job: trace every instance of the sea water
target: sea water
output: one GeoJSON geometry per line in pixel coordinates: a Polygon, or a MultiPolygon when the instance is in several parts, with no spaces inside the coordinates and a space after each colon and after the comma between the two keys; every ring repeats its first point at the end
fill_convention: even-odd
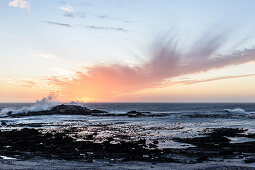
{"type": "MultiPolygon", "coordinates": [[[[47,105],[43,102],[44,108],[36,103],[2,103],[0,106],[1,120],[6,122],[8,126],[2,126],[1,129],[17,127],[29,127],[33,124],[37,123],[41,124],[40,128],[49,128],[74,127],[97,127],[104,125],[109,126],[108,130],[102,129],[98,136],[105,137],[113,135],[116,133],[125,133],[131,136],[137,136],[145,138],[148,140],[155,140],[164,141],[159,143],[159,147],[163,148],[176,147],[176,148],[182,146],[169,139],[175,137],[192,137],[200,135],[207,129],[224,127],[229,128],[241,128],[248,129],[247,133],[255,133],[255,103],[83,103],[84,106],[90,109],[97,109],[104,110],[110,113],[125,113],[129,111],[141,111],[155,113],[163,113],[167,115],[163,117],[138,117],[116,116],[97,116],[75,115],[53,115],[31,116],[16,118],[9,117],[4,114],[7,110],[12,110],[24,112],[24,111],[49,109],[57,103],[47,105]],[[189,115],[194,115],[196,114],[201,116],[190,118],[189,115]],[[214,116],[204,117],[200,115],[214,115],[214,116]],[[231,117],[224,117],[227,114],[231,114],[231,117]],[[223,117],[220,116],[215,116],[216,115],[223,115],[223,117]]],[[[249,139],[237,139],[234,138],[230,140],[234,142],[241,140],[244,141],[249,139]]]]}

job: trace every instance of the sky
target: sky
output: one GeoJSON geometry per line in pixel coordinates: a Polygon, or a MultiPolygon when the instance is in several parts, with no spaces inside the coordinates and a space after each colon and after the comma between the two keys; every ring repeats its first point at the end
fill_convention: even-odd
{"type": "Polygon", "coordinates": [[[54,94],[56,100],[66,102],[70,101],[91,102],[255,102],[255,19],[255,2],[250,0],[193,0],[43,0],[0,0],[0,102],[33,102],[45,96],[54,94]]]}

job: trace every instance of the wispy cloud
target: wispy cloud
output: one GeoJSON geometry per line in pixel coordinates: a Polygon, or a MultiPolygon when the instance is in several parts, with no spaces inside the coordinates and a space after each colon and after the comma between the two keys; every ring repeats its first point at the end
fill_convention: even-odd
{"type": "Polygon", "coordinates": [[[4,79],[4,81],[11,85],[19,86],[30,87],[28,88],[34,87],[36,86],[36,82],[32,80],[24,79],[4,79]]]}
{"type": "Polygon", "coordinates": [[[75,11],[74,8],[69,5],[67,5],[59,7],[60,10],[71,13],[75,11]]]}
{"type": "Polygon", "coordinates": [[[93,4],[90,2],[86,2],[83,0],[81,1],[67,1],[69,2],[65,1],[57,1],[58,3],[64,5],[71,4],[73,6],[79,6],[77,7],[84,6],[89,6],[87,5],[91,6],[93,4]]]}
{"type": "Polygon", "coordinates": [[[101,26],[87,25],[80,25],[84,28],[96,30],[110,30],[123,32],[127,32],[129,31],[125,29],[120,27],[107,27],[101,26]]]}
{"type": "Polygon", "coordinates": [[[71,25],[69,24],[57,22],[47,21],[42,21],[42,23],[53,25],[62,26],[67,27],[71,27],[71,25]]]}
{"type": "Polygon", "coordinates": [[[42,23],[53,25],[67,27],[74,27],[76,26],[88,29],[95,30],[109,30],[123,32],[128,32],[128,30],[124,29],[125,28],[115,27],[105,27],[101,26],[87,25],[76,25],[74,26],[70,24],[57,22],[49,21],[42,21],[42,23]]]}
{"type": "Polygon", "coordinates": [[[75,17],[75,14],[71,13],[64,13],[63,15],[66,17],[71,17],[71,18],[75,17]]]}
{"type": "Polygon", "coordinates": [[[73,17],[85,18],[87,14],[88,13],[84,12],[75,11],[73,12],[66,12],[62,15],[66,17],[70,17],[75,18],[73,17]]]}
{"type": "Polygon", "coordinates": [[[22,8],[27,8],[25,9],[30,10],[30,3],[28,1],[24,0],[14,0],[8,3],[10,4],[7,4],[11,7],[22,8]]]}
{"type": "Polygon", "coordinates": [[[97,17],[101,19],[110,19],[112,18],[107,15],[103,14],[104,15],[98,15],[97,17]]]}
{"type": "Polygon", "coordinates": [[[172,84],[170,83],[174,84],[186,84],[184,85],[192,84],[201,83],[214,81],[221,80],[231,79],[240,78],[255,76],[255,74],[249,74],[245,75],[241,75],[227,76],[222,76],[213,78],[198,80],[192,80],[188,79],[180,81],[173,81],[168,84],[172,84]]]}
{"type": "Polygon", "coordinates": [[[118,17],[114,17],[104,14],[101,14],[97,15],[98,20],[99,19],[108,20],[113,20],[126,23],[135,23],[135,21],[130,20],[123,18],[118,17]]]}
{"type": "Polygon", "coordinates": [[[34,87],[36,86],[36,82],[29,80],[20,80],[22,86],[29,87],[29,88],[34,87]]]}
{"type": "MultiPolygon", "coordinates": [[[[83,72],[76,72],[76,78],[71,80],[63,78],[51,77],[48,80],[49,84],[59,87],[64,91],[61,92],[70,98],[78,98],[82,96],[99,100],[103,100],[107,98],[114,98],[115,95],[126,94],[148,88],[152,88],[160,86],[166,79],[170,79],[188,74],[198,73],[233,65],[238,65],[252,61],[255,61],[255,48],[239,50],[225,55],[218,55],[218,50],[225,44],[228,37],[226,33],[215,34],[211,33],[212,36],[208,36],[208,33],[204,33],[193,45],[188,51],[184,53],[182,48],[178,48],[178,42],[174,36],[167,40],[160,38],[153,44],[150,50],[150,59],[140,65],[132,66],[117,64],[109,64],[111,65],[102,64],[86,67],[85,67],[83,72]]],[[[231,78],[229,77],[223,77],[219,78],[206,80],[201,80],[201,82],[217,80],[218,79],[231,78]]],[[[181,83],[195,83],[195,81],[190,82],[186,81],[181,83]]]]}

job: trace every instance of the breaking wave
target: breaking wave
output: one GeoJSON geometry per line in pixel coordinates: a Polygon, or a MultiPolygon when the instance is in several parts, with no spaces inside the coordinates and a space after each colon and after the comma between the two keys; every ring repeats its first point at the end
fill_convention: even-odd
{"type": "Polygon", "coordinates": [[[11,112],[12,114],[25,113],[25,114],[29,112],[41,111],[48,110],[52,109],[53,107],[59,104],[59,103],[54,101],[55,96],[56,95],[52,94],[47,97],[42,98],[41,100],[37,100],[36,103],[31,106],[24,106],[19,109],[9,108],[5,108],[1,110],[0,115],[7,115],[11,112]]]}
{"type": "Polygon", "coordinates": [[[244,109],[238,108],[234,108],[236,109],[225,109],[225,112],[236,114],[246,114],[246,111],[244,109]]]}

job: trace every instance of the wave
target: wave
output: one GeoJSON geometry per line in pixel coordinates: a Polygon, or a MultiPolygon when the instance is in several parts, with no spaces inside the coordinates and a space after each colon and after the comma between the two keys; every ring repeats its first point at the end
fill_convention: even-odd
{"type": "Polygon", "coordinates": [[[246,114],[246,111],[244,109],[238,108],[234,108],[236,109],[225,109],[225,112],[236,114],[246,114]]]}
{"type": "Polygon", "coordinates": [[[37,100],[36,103],[30,106],[24,106],[19,109],[9,108],[5,108],[1,110],[0,115],[3,116],[7,115],[11,112],[13,114],[25,113],[25,114],[29,112],[33,112],[40,111],[48,110],[52,109],[52,108],[60,103],[53,101],[55,97],[55,95],[53,94],[51,94],[47,97],[45,97],[40,100],[37,100]]]}

